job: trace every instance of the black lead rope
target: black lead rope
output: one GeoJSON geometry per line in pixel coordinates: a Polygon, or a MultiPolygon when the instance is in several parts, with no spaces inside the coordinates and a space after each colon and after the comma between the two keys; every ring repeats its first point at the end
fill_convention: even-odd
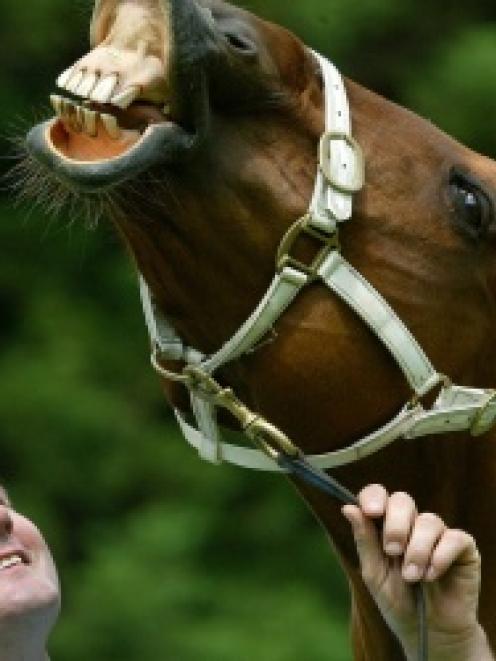
{"type": "MultiPolygon", "coordinates": [[[[356,496],[325,472],[310,465],[303,454],[282,431],[249,409],[235,394],[232,389],[222,387],[212,376],[196,366],[187,366],[181,375],[168,372],[160,368],[160,373],[167,378],[185,383],[191,391],[196,393],[206,401],[217,407],[228,410],[240,424],[241,428],[251,441],[282,468],[291,474],[345,504],[359,505],[356,496]]],[[[418,620],[418,661],[428,661],[426,609],[425,595],[422,584],[418,583],[414,588],[418,620]]],[[[152,361],[157,357],[153,354],[152,361]]]]}
{"type": "MultiPolygon", "coordinates": [[[[314,487],[345,504],[360,505],[355,495],[333,478],[323,471],[313,467],[301,456],[293,457],[280,453],[277,460],[280,467],[314,487]]],[[[424,588],[421,582],[413,586],[416,605],[418,625],[418,661],[428,661],[428,634],[426,616],[426,604],[424,588]]]]}

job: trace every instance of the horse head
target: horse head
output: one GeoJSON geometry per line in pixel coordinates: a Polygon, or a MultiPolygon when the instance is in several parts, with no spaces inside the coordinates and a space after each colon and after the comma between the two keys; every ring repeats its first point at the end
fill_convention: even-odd
{"type": "MultiPolygon", "coordinates": [[[[57,117],[34,128],[28,136],[28,148],[54,187],[103,207],[122,235],[160,310],[184,341],[206,354],[216,351],[252,312],[272,279],[276,250],[287,229],[308,210],[317,168],[317,146],[324,129],[324,96],[321,69],[315,56],[293,33],[219,0],[97,0],[91,24],[91,50],[57,79],[62,92],[52,97],[57,117]]],[[[347,80],[354,134],[364,150],[367,186],[356,196],[353,217],[341,230],[342,254],[380,291],[414,334],[438,370],[462,384],[488,387],[496,384],[496,365],[491,353],[496,340],[496,219],[495,214],[496,164],[461,145],[427,121],[347,80]]],[[[387,351],[348,307],[316,281],[285,313],[270,336],[252,352],[223,369],[220,376],[247,402],[284,430],[307,452],[337,449],[385,423],[410,396],[408,385],[387,351]]],[[[463,470],[468,445],[444,440],[428,451],[424,442],[394,450],[342,474],[356,487],[371,478],[419,493],[418,476],[420,462],[430,456],[433,481],[436,468],[446,455],[446,485],[463,470]]],[[[306,492],[320,518],[336,527],[336,542],[346,562],[352,555],[350,538],[328,506],[306,492]]],[[[186,406],[182,389],[167,385],[167,394],[175,405],[186,406]]],[[[436,502],[456,519],[458,505],[449,488],[448,502],[436,502]]],[[[302,238],[296,249],[305,259],[314,249],[311,238],[302,238]]],[[[353,578],[359,593],[359,577],[353,578]]]]}

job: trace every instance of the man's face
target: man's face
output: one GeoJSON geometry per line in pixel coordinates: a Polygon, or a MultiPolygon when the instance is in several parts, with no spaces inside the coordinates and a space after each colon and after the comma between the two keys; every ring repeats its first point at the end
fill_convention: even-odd
{"type": "Polygon", "coordinates": [[[14,510],[4,489],[0,485],[0,627],[4,624],[12,626],[29,622],[36,627],[50,629],[57,617],[60,604],[59,582],[54,562],[50,552],[39,530],[31,521],[14,510]]]}

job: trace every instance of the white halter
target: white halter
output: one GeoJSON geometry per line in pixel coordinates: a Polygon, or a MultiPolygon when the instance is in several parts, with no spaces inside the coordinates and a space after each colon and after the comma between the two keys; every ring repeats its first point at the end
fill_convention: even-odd
{"type": "MultiPolygon", "coordinates": [[[[168,379],[170,375],[158,364],[158,358],[184,361],[188,364],[197,366],[210,375],[222,366],[249,352],[272,330],[275,323],[305,286],[317,278],[352,308],[386,346],[404,374],[416,397],[405,405],[395,418],[375,432],[342,450],[306,457],[317,468],[325,469],[347,464],[372,454],[398,439],[410,439],[426,435],[468,430],[474,436],[487,432],[496,422],[496,391],[456,386],[436,371],[411,333],[374,287],[343,258],[338,249],[337,234],[338,226],[352,217],[352,198],[364,185],[364,169],[362,151],[352,137],[349,105],[343,80],[336,68],[319,54],[313,53],[321,65],[325,88],[325,133],[322,138],[319,151],[320,160],[313,197],[307,215],[293,226],[283,240],[279,251],[277,272],[266,294],[252,315],[235,334],[217,353],[208,357],[185,345],[155,306],[148,286],[140,275],[140,288],[144,312],[153,348],[152,363],[156,370],[168,379]],[[302,264],[290,256],[292,244],[301,233],[307,233],[322,242],[322,249],[312,264],[302,264]],[[442,388],[431,409],[426,410],[419,399],[438,385],[442,388]]],[[[215,406],[191,391],[191,402],[197,428],[191,426],[180,411],[174,412],[186,439],[197,450],[202,458],[215,463],[228,462],[251,469],[280,471],[279,466],[261,451],[223,443],[217,422],[215,406]]]]}

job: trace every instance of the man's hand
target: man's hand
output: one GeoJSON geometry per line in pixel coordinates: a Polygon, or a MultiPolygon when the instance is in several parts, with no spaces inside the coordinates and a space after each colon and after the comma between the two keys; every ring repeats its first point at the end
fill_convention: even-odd
{"type": "Polygon", "coordinates": [[[477,610],[480,587],[480,556],[474,539],[464,531],[448,528],[438,515],[430,513],[418,514],[415,502],[408,494],[400,492],[389,495],[381,485],[370,485],[359,493],[360,508],[348,504],[341,510],[352,526],[364,580],[388,625],[400,640],[408,658],[414,659],[417,641],[417,616],[412,584],[425,580],[429,634],[429,647],[432,661],[444,660],[455,661],[488,661],[493,659],[484,634],[477,620],[477,610]],[[382,533],[376,524],[382,522],[382,533]]]}

